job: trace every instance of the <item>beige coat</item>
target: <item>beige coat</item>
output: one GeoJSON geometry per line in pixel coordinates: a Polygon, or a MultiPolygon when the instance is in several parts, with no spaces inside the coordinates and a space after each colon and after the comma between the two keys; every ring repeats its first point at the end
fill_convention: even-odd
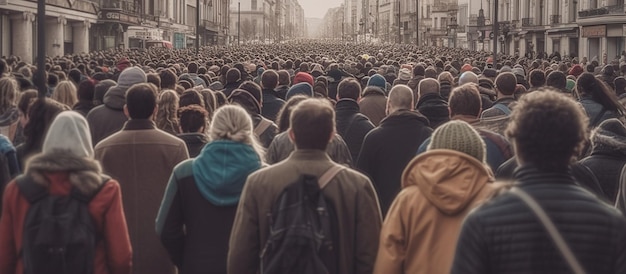
{"type": "MultiPolygon", "coordinates": [[[[289,183],[296,182],[301,174],[320,176],[333,165],[330,159],[325,152],[316,150],[295,150],[289,158],[272,166],[262,169],[250,175],[245,185],[237,211],[231,235],[228,259],[228,273],[235,274],[256,274],[260,267],[259,256],[267,240],[269,233],[269,222],[267,214],[271,212],[271,207],[282,191],[289,183]]],[[[378,246],[378,237],[382,220],[380,210],[375,192],[371,183],[367,177],[351,169],[346,168],[338,173],[323,190],[325,195],[333,202],[337,214],[339,233],[338,237],[339,273],[345,274],[360,273],[371,273],[378,246]]]]}
{"type": "Polygon", "coordinates": [[[95,148],[95,158],[101,162],[104,173],[114,178],[120,183],[127,225],[133,250],[133,273],[167,274],[174,273],[175,269],[166,251],[162,246],[155,230],[155,221],[166,186],[173,169],[177,164],[188,158],[188,154],[185,143],[176,137],[157,129],[152,121],[146,120],[129,120],[122,130],[112,135],[98,143],[95,148]]]}
{"type": "Polygon", "coordinates": [[[374,273],[381,274],[409,273],[413,274],[426,273],[430,274],[449,273],[454,256],[458,235],[465,216],[475,207],[495,193],[496,187],[493,183],[493,177],[486,165],[465,154],[450,150],[432,150],[418,156],[409,163],[402,176],[402,190],[394,200],[385,219],[380,237],[380,244],[374,273]]]}

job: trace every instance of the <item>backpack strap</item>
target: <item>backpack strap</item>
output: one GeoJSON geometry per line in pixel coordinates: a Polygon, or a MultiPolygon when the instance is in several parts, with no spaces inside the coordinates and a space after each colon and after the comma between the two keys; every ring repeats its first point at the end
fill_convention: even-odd
{"type": "Polygon", "coordinates": [[[339,172],[345,168],[344,166],[333,164],[333,166],[326,171],[323,175],[319,177],[318,182],[320,189],[323,189],[339,172]]]}
{"type": "Polygon", "coordinates": [[[262,134],[271,126],[272,122],[266,119],[267,118],[262,118],[258,125],[254,128],[254,133],[256,136],[260,136],[262,134]]]}
{"type": "Polygon", "coordinates": [[[29,204],[33,204],[42,199],[48,196],[48,192],[47,188],[38,184],[34,182],[30,176],[25,174],[17,177],[16,180],[16,184],[20,192],[27,200],[29,204]]]}
{"type": "Polygon", "coordinates": [[[535,215],[541,222],[544,227],[547,231],[571,269],[576,274],[584,274],[586,273],[578,261],[570,248],[550,218],[540,205],[536,202],[537,201],[525,192],[525,191],[518,187],[513,187],[510,192],[519,198],[532,210],[535,215]]]}
{"type": "Polygon", "coordinates": [[[501,103],[496,103],[498,104],[494,104],[492,107],[501,111],[507,116],[511,114],[511,112],[510,108],[505,105],[501,103]]]}

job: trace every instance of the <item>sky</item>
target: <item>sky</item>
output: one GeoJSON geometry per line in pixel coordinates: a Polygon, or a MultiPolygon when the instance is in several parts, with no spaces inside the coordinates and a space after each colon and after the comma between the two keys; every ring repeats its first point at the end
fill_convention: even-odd
{"type": "Polygon", "coordinates": [[[340,6],[343,0],[299,0],[299,2],[303,9],[304,9],[305,17],[310,18],[323,18],[325,14],[328,9],[340,6]]]}

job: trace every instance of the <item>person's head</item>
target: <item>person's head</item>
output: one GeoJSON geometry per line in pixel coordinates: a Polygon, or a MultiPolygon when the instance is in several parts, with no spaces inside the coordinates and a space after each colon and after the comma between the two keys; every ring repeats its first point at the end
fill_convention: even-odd
{"type": "Polygon", "coordinates": [[[457,151],[465,154],[477,160],[482,163],[484,163],[486,159],[486,146],[483,140],[477,131],[469,124],[463,121],[457,120],[452,120],[443,124],[436,129],[434,131],[427,149],[428,151],[438,149],[445,149],[457,151]]]}
{"type": "Polygon", "coordinates": [[[470,71],[469,71],[462,73],[460,77],[459,78],[458,84],[461,85],[468,83],[473,83],[478,84],[478,78],[476,74],[470,71]]]}
{"type": "Polygon", "coordinates": [[[232,68],[228,70],[226,74],[226,84],[233,84],[239,82],[241,78],[241,73],[238,69],[234,68],[232,68]]]}
{"type": "Polygon", "coordinates": [[[8,77],[2,77],[0,80],[0,114],[3,114],[8,111],[12,108],[16,106],[18,95],[18,85],[16,81],[12,78],[8,77]]]}
{"type": "Polygon", "coordinates": [[[541,70],[539,69],[535,69],[530,72],[529,77],[529,83],[531,87],[538,88],[544,86],[546,81],[545,73],[541,70]]]}
{"type": "Polygon", "coordinates": [[[44,138],[50,125],[56,116],[64,110],[68,110],[67,106],[61,104],[56,101],[49,98],[39,98],[35,97],[32,102],[28,107],[26,119],[26,123],[24,126],[24,136],[27,138],[24,144],[26,151],[35,152],[39,152],[43,143],[44,138]]]}
{"type": "Polygon", "coordinates": [[[94,81],[90,79],[86,79],[79,84],[77,92],[77,96],[79,101],[84,102],[91,104],[93,104],[94,99],[95,83],[94,81]]]}
{"type": "Polygon", "coordinates": [[[477,85],[470,83],[454,88],[451,92],[448,101],[450,116],[451,117],[458,115],[464,115],[474,117],[479,117],[482,110],[482,101],[479,90],[477,85]]]}
{"type": "Polygon", "coordinates": [[[279,80],[279,76],[277,72],[273,70],[265,70],[261,76],[261,85],[263,89],[265,89],[274,90],[278,85],[279,80]]]}
{"type": "Polygon", "coordinates": [[[562,72],[557,70],[549,73],[546,79],[546,84],[548,87],[552,87],[561,91],[565,91],[566,90],[567,82],[566,75],[562,72]]]}
{"type": "Polygon", "coordinates": [[[56,87],[59,81],[59,77],[54,73],[49,73],[47,79],[48,87],[56,87]]]}
{"type": "Polygon", "coordinates": [[[204,108],[196,104],[181,107],[178,111],[180,130],[183,133],[197,133],[204,132],[207,124],[208,116],[208,112],[204,108]]]}
{"type": "Polygon", "coordinates": [[[219,140],[228,140],[243,143],[252,146],[258,154],[260,159],[264,159],[264,149],[257,140],[254,134],[252,119],[244,109],[236,105],[228,105],[220,108],[215,112],[209,131],[209,138],[214,141],[219,140]]]}
{"type": "Polygon", "coordinates": [[[205,107],[204,102],[202,96],[199,92],[194,89],[188,89],[181,94],[179,98],[179,106],[180,108],[195,104],[200,106],[205,107]]]}
{"type": "Polygon", "coordinates": [[[141,68],[137,67],[131,67],[123,70],[120,74],[117,82],[117,86],[127,88],[133,85],[140,83],[145,83],[147,82],[147,78],[145,73],[141,68]]]}
{"type": "Polygon", "coordinates": [[[169,69],[165,69],[161,71],[160,70],[159,74],[161,82],[160,81],[160,86],[161,90],[168,89],[175,89],[178,79],[177,75],[171,70],[169,69]]]}
{"type": "Polygon", "coordinates": [[[294,143],[297,149],[309,149],[325,151],[329,142],[335,134],[335,112],[328,100],[322,99],[306,99],[298,104],[293,110],[290,117],[290,126],[289,136],[294,143]]]}
{"type": "Polygon", "coordinates": [[[616,77],[614,81],[616,95],[619,96],[625,93],[626,93],[626,78],[619,76],[621,77],[616,77]]]}
{"type": "Polygon", "coordinates": [[[191,73],[196,74],[198,71],[198,64],[195,62],[190,62],[187,67],[188,73],[191,73]]]}
{"type": "Polygon", "coordinates": [[[421,76],[423,77],[425,72],[425,68],[422,65],[418,64],[413,67],[413,76],[421,76]]]}
{"type": "Polygon", "coordinates": [[[276,121],[278,128],[278,133],[284,132],[288,130],[290,126],[290,116],[292,111],[297,104],[309,98],[308,96],[300,95],[296,95],[287,100],[286,102],[281,108],[277,115],[276,121]]]}
{"type": "Polygon", "coordinates": [[[253,95],[257,102],[259,102],[260,106],[263,103],[262,98],[262,89],[259,85],[252,81],[245,81],[239,85],[239,89],[242,89],[247,91],[252,95],[253,95]]]}
{"type": "Polygon", "coordinates": [[[386,110],[386,114],[389,115],[397,111],[402,110],[414,110],[414,97],[411,88],[406,85],[396,85],[390,90],[389,95],[387,101],[386,110]]]}
{"type": "Polygon", "coordinates": [[[353,78],[346,78],[340,82],[337,88],[337,98],[338,100],[343,99],[351,99],[357,101],[360,99],[361,91],[361,86],[359,82],[355,79],[353,78]]]}
{"type": "Polygon", "coordinates": [[[583,109],[572,99],[552,88],[542,88],[537,92],[533,92],[524,96],[518,101],[518,105],[513,109],[509,123],[505,133],[512,142],[518,162],[521,166],[526,165],[532,165],[543,171],[566,171],[571,162],[582,150],[583,144],[587,138],[587,131],[588,119],[583,109]]]}
{"type": "Polygon", "coordinates": [[[107,79],[99,82],[96,84],[94,94],[94,105],[97,106],[103,104],[103,100],[104,96],[108,90],[116,85],[115,81],[107,79]]]}
{"type": "Polygon", "coordinates": [[[79,113],[72,111],[63,111],[56,116],[52,122],[47,133],[42,146],[42,153],[51,155],[60,154],[70,155],[79,158],[94,158],[94,152],[89,127],[85,118],[79,113]]]}
{"type": "Polygon", "coordinates": [[[513,73],[509,72],[503,72],[505,73],[500,73],[496,78],[495,82],[495,86],[498,92],[503,95],[506,96],[512,96],[514,93],[516,88],[517,82],[517,78],[513,73]]]}
{"type": "Polygon", "coordinates": [[[60,103],[64,104],[70,107],[74,106],[78,100],[77,97],[77,91],[75,86],[73,82],[69,81],[61,81],[57,86],[54,91],[51,97],[53,99],[60,103]]]}
{"type": "Polygon", "coordinates": [[[177,113],[179,105],[179,99],[178,95],[175,91],[171,90],[165,90],[158,95],[158,104],[157,102],[158,109],[156,117],[156,124],[159,129],[165,130],[169,132],[175,132],[179,130],[175,125],[177,121],[177,113]]]}
{"type": "Polygon", "coordinates": [[[19,112],[20,118],[20,122],[23,126],[24,125],[28,123],[28,109],[29,107],[35,99],[37,99],[38,95],[38,91],[33,89],[28,89],[30,90],[23,91],[17,102],[17,107],[19,112]]]}
{"type": "Polygon", "coordinates": [[[147,82],[150,83],[154,84],[158,89],[159,90],[161,90],[161,80],[159,74],[155,73],[148,73],[147,75],[146,73],[147,82]]]}
{"type": "Polygon", "coordinates": [[[384,92],[386,89],[386,87],[387,83],[385,79],[382,75],[378,74],[375,74],[371,76],[367,83],[367,86],[373,86],[381,88],[384,92]]]}
{"type": "Polygon", "coordinates": [[[287,70],[280,70],[276,73],[278,73],[279,80],[278,84],[281,86],[287,86],[291,85],[291,81],[289,73],[287,70]]]}
{"type": "Polygon", "coordinates": [[[155,86],[151,84],[145,83],[141,83],[132,86],[126,93],[126,104],[124,107],[124,111],[126,115],[129,119],[151,119],[157,110],[157,91],[155,86]]]}
{"type": "Polygon", "coordinates": [[[608,110],[618,112],[622,114],[626,113],[623,105],[619,102],[615,92],[614,92],[601,80],[597,78],[591,73],[582,73],[577,80],[576,86],[576,90],[581,97],[587,97],[600,104],[608,110]]]}
{"type": "Polygon", "coordinates": [[[426,78],[426,79],[421,80],[418,85],[417,98],[418,99],[427,94],[440,94],[440,86],[439,82],[435,79],[430,78],[426,78]]]}
{"type": "Polygon", "coordinates": [[[293,83],[294,85],[300,83],[307,83],[312,86],[314,85],[314,80],[312,76],[307,72],[297,72],[293,79],[293,83]]]}

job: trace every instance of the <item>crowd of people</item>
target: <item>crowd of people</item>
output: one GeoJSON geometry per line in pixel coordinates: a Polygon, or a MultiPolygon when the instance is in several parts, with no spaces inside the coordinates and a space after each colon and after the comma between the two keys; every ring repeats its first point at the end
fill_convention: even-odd
{"type": "Polygon", "coordinates": [[[260,44],[231,47],[204,47],[200,51],[161,49],[104,51],[48,58],[45,66],[37,67],[13,56],[0,59],[0,273],[38,273],[63,269],[69,273],[233,273],[626,273],[626,101],[626,55],[603,65],[598,60],[553,54],[543,59],[503,55],[461,49],[382,44],[350,44],[311,40],[269,45],[260,44]],[[289,200],[285,193],[303,193],[293,185],[301,180],[319,182],[320,203],[316,205],[322,225],[313,251],[293,247],[279,228],[295,229],[281,210],[289,200]],[[71,228],[37,218],[68,211],[71,228]],[[45,69],[45,79],[36,79],[38,69],[45,69]],[[47,88],[45,94],[34,86],[43,82],[47,88]],[[49,239],[50,230],[60,236],[49,239]],[[79,247],[73,241],[91,243],[79,247]],[[328,206],[328,216],[319,212],[328,206]]]}

